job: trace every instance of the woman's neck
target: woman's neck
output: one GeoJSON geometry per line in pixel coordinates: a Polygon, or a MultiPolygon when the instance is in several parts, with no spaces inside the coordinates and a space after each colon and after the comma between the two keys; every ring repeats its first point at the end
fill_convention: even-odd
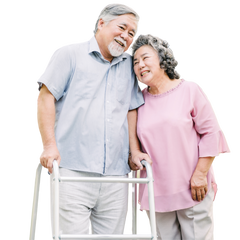
{"type": "Polygon", "coordinates": [[[161,78],[156,79],[156,81],[151,83],[151,84],[148,89],[148,90],[150,93],[155,95],[156,94],[160,94],[165,92],[171,89],[172,88],[172,84],[175,79],[171,80],[168,76],[164,74],[161,78]]]}

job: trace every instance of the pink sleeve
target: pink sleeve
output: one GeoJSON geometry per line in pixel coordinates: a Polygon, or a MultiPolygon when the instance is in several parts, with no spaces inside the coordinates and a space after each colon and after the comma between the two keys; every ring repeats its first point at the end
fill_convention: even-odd
{"type": "Polygon", "coordinates": [[[200,137],[199,146],[199,157],[217,156],[219,153],[230,152],[225,138],[223,133],[220,128],[213,110],[210,103],[205,95],[198,85],[193,92],[193,108],[191,114],[194,122],[195,128],[200,137]]]}

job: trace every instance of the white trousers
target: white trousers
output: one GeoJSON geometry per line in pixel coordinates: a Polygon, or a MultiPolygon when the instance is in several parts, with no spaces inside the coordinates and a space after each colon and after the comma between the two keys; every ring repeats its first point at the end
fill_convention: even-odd
{"type": "MultiPolygon", "coordinates": [[[[124,183],[101,183],[79,182],[64,182],[59,184],[59,224],[60,234],[89,234],[89,224],[91,220],[92,232],[94,234],[123,234],[126,217],[128,201],[128,184],[124,183]]],[[[59,168],[60,176],[69,177],[114,177],[125,178],[129,175],[121,176],[104,176],[100,174],[74,171],[63,168],[59,168]]],[[[51,198],[52,228],[54,227],[53,218],[53,207],[54,197],[52,189],[51,191],[51,198]]],[[[53,184],[51,180],[51,189],[53,184]]]]}
{"type": "MultiPolygon", "coordinates": [[[[169,212],[156,212],[156,225],[158,240],[213,240],[213,206],[214,190],[210,189],[209,193],[206,196],[203,201],[196,205],[190,208],[169,212]]],[[[148,216],[149,218],[149,211],[146,211],[148,216]]]]}

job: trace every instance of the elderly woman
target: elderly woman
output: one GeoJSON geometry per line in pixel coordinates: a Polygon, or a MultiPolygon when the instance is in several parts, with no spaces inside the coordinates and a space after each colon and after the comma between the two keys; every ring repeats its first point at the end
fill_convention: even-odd
{"type": "MultiPolygon", "coordinates": [[[[229,152],[229,149],[211,106],[206,96],[200,87],[195,83],[183,80],[175,70],[177,63],[167,42],[150,35],[140,35],[133,46],[134,71],[139,81],[147,85],[143,92],[145,104],[138,109],[137,134],[141,144],[142,151],[148,154],[152,160],[152,165],[154,180],[154,187],[156,218],[158,239],[171,240],[213,239],[213,220],[212,207],[217,188],[211,165],[215,157],[220,153],[229,152]]],[[[141,205],[141,210],[146,210],[149,216],[148,195],[146,184],[140,184],[139,193],[139,201],[141,205]]],[[[132,154],[132,162],[138,166],[139,162],[132,154]]],[[[146,172],[141,170],[140,177],[146,177],[146,172]]]]}

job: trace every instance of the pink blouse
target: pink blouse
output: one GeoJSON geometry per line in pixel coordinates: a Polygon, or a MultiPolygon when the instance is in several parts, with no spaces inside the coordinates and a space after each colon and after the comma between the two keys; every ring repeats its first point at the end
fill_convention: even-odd
{"type": "MultiPolygon", "coordinates": [[[[143,91],[145,102],[138,110],[138,115],[137,132],[143,152],[148,153],[153,162],[152,169],[153,169],[154,185],[155,207],[156,212],[167,212],[192,207],[200,202],[194,201],[191,196],[190,183],[191,177],[196,167],[199,157],[217,156],[219,153],[230,152],[223,133],[220,128],[211,106],[206,96],[198,85],[192,82],[182,80],[178,86],[165,93],[157,95],[153,95],[148,92],[146,87],[143,91]]],[[[149,210],[148,199],[148,192],[146,184],[140,184],[139,189],[139,201],[141,205],[141,210],[149,210]]],[[[207,176],[209,190],[213,185],[216,195],[217,190],[212,167],[211,167],[207,176]]],[[[146,171],[141,171],[140,176],[146,178],[146,171]]]]}

